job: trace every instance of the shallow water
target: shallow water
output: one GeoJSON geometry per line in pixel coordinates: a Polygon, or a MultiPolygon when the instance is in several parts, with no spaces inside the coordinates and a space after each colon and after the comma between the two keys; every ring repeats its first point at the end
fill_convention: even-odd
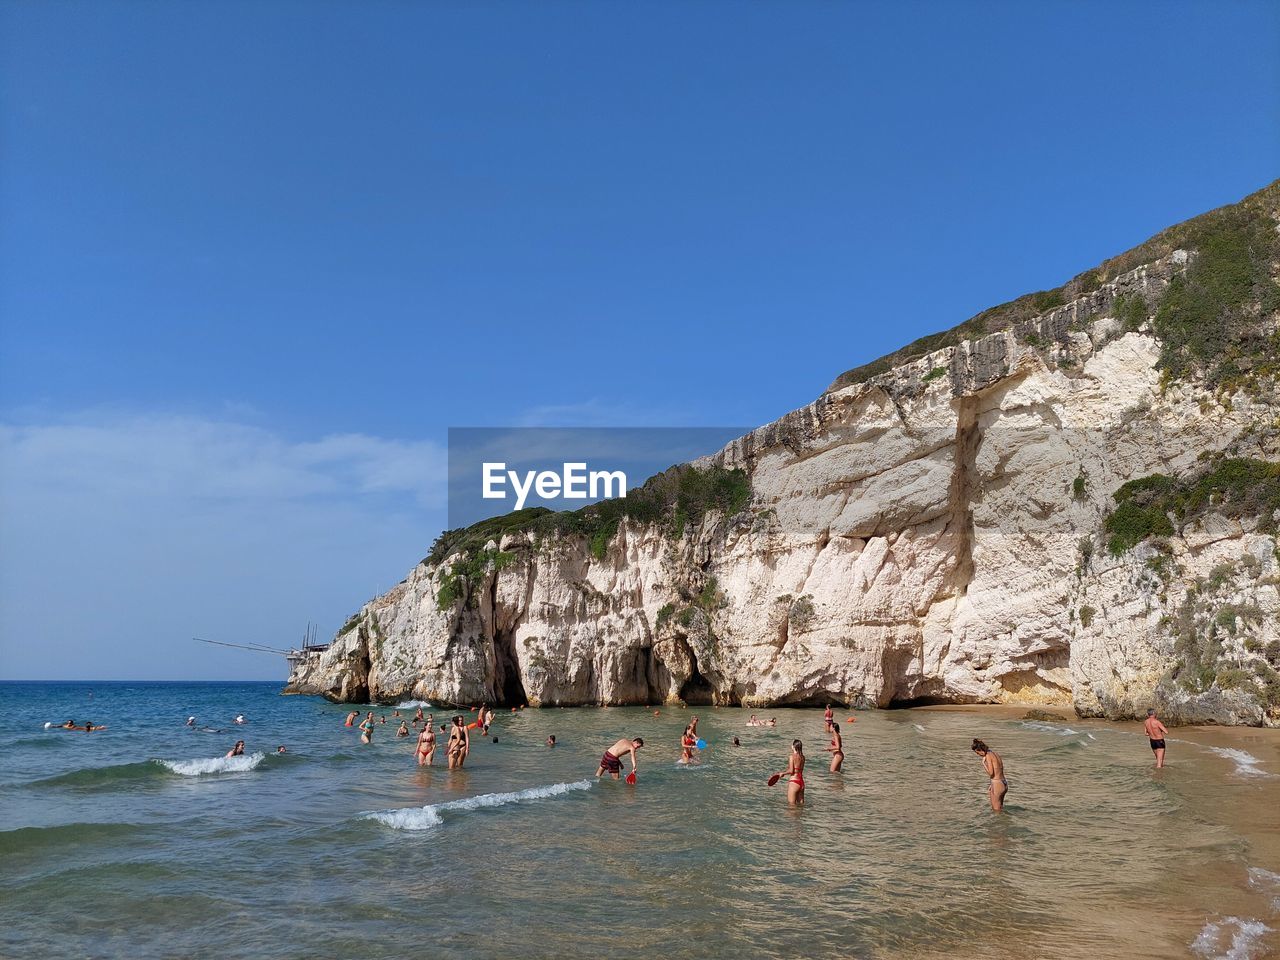
{"type": "Polygon", "coordinates": [[[4,684],[0,789],[0,954],[49,956],[400,957],[593,956],[608,952],[673,957],[1263,957],[1280,948],[1280,738],[1272,731],[1176,730],[1166,771],[1157,771],[1137,726],[1071,720],[1061,724],[1022,722],[1010,710],[862,712],[846,730],[848,760],[841,775],[827,773],[820,710],[777,710],[778,729],[751,729],[742,710],[559,709],[499,714],[496,743],[476,741],[466,772],[418,768],[390,722],[367,747],[342,722],[346,708],[260,684],[4,684]],[[636,787],[592,778],[601,750],[623,734],[646,738],[636,787]],[[795,811],[763,780],[783,766],[791,737],[804,738],[809,756],[807,806],[795,811]],[[990,813],[980,764],[966,748],[977,735],[1003,754],[1011,786],[1006,815],[990,813]],[[677,767],[679,733],[693,711],[710,746],[697,767],[677,767]],[[110,725],[102,734],[42,729],[67,718],[110,725]],[[250,755],[225,764],[219,758],[240,737],[250,755]],[[191,714],[221,734],[184,729],[191,714]]]}

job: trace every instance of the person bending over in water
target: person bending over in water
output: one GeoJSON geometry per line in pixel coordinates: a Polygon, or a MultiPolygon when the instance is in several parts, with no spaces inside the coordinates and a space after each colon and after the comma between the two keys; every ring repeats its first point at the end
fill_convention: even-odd
{"type": "Polygon", "coordinates": [[[416,757],[418,765],[432,765],[436,748],[436,734],[432,725],[428,724],[418,736],[416,748],[416,757]]]}
{"type": "Polygon", "coordinates": [[[228,758],[245,755],[244,754],[245,741],[239,740],[225,756],[228,758]]]}
{"type": "Polygon", "coordinates": [[[1157,717],[1155,709],[1148,709],[1144,728],[1149,738],[1150,746],[1155,756],[1157,770],[1163,767],[1166,748],[1167,729],[1157,717]]]}
{"type": "Polygon", "coordinates": [[[352,710],[354,711],[349,712],[343,726],[350,727],[354,726],[355,719],[358,715],[358,711],[352,710]]]}
{"type": "Polygon", "coordinates": [[[361,733],[361,743],[366,744],[370,744],[374,733],[375,721],[371,710],[359,726],[361,733]]]}
{"type": "Polygon", "coordinates": [[[600,777],[607,773],[616,781],[620,778],[623,755],[629,753],[632,765],[632,773],[636,773],[637,767],[636,751],[645,745],[642,738],[624,739],[619,740],[604,752],[595,776],[600,777]]]}
{"type": "Polygon", "coordinates": [[[840,771],[845,756],[842,747],[842,739],[838,723],[833,720],[828,723],[832,738],[830,745],[824,749],[832,754],[830,772],[835,773],[840,771]]]}
{"type": "Polygon", "coordinates": [[[1004,798],[1008,791],[1008,784],[1005,774],[1002,759],[981,740],[975,738],[972,742],[971,750],[982,759],[986,773],[991,778],[988,791],[990,803],[993,811],[1002,811],[1004,798]]]}
{"type": "Polygon", "coordinates": [[[803,805],[805,788],[803,777],[803,771],[805,763],[802,741],[795,739],[792,743],[792,750],[788,758],[788,766],[786,770],[778,774],[779,777],[786,777],[788,784],[788,803],[794,805],[803,805]]]}
{"type": "Polygon", "coordinates": [[[462,715],[453,717],[453,726],[449,733],[447,752],[449,769],[462,768],[469,752],[469,734],[464,724],[462,715]]]}

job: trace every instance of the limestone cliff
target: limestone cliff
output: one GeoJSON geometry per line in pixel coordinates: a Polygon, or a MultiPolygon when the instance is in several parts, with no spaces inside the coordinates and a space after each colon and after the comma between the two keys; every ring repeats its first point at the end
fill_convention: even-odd
{"type": "Polygon", "coordinates": [[[1276,531],[1280,508],[1280,416],[1276,392],[1280,186],[1275,184],[1242,202],[1181,225],[1057,289],[1020,299],[839,378],[817,401],[733,442],[713,457],[655,478],[633,497],[568,515],[531,511],[446,534],[401,584],[362,607],[328,647],[296,665],[288,689],[355,701],[412,696],[442,703],[580,704],[681,701],[752,705],[818,703],[883,706],[914,701],[1070,703],[1083,714],[1126,718],[1157,702],[1173,720],[1280,725],[1280,560],[1276,531]]]}

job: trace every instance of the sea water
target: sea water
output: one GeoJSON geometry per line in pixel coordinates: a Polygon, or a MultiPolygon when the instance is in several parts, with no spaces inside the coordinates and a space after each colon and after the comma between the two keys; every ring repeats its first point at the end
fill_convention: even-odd
{"type": "Polygon", "coordinates": [[[462,772],[415,766],[412,739],[396,740],[392,704],[372,708],[389,719],[367,746],[342,721],[349,708],[315,698],[281,697],[275,684],[10,684],[0,684],[0,955],[19,957],[669,957],[1264,957],[1280,949],[1280,739],[1274,731],[1174,731],[1166,770],[1157,771],[1137,726],[1073,720],[1062,724],[1020,721],[1017,711],[866,711],[844,726],[847,759],[842,773],[829,774],[820,710],[775,710],[776,728],[747,727],[747,710],[678,707],[503,711],[462,772]],[[593,778],[602,749],[624,735],[645,737],[637,785],[593,778]],[[1011,786],[1004,815],[989,810],[981,765],[967,747],[977,735],[1003,755],[1011,786]],[[793,736],[806,743],[807,804],[788,809],[783,785],[766,787],[767,776],[784,768],[793,736]],[[693,768],[676,765],[682,727],[695,712],[708,747],[693,768]],[[98,734],[44,727],[68,720],[107,725],[98,734]],[[224,758],[236,739],[246,740],[246,756],[224,758]]]}

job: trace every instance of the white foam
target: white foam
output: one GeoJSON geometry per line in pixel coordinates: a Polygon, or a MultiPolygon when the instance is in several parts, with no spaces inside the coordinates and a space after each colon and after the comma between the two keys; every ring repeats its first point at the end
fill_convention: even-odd
{"type": "Polygon", "coordinates": [[[413,699],[400,702],[395,705],[395,709],[410,709],[420,707],[427,709],[434,709],[432,704],[426,701],[420,700],[411,700],[413,699]]]}
{"type": "Polygon", "coordinates": [[[409,808],[371,812],[363,815],[365,819],[372,819],[391,827],[406,830],[429,830],[444,823],[442,814],[451,811],[466,811],[509,804],[547,799],[574,791],[591,789],[594,783],[590,779],[569,783],[560,783],[512,792],[485,794],[464,799],[437,804],[430,804],[420,808],[409,808]]]}
{"type": "Polygon", "coordinates": [[[913,727],[918,731],[922,733],[925,732],[925,728],[919,724],[913,724],[913,727]]]}
{"type": "Polygon", "coordinates": [[[1260,940],[1271,928],[1259,920],[1247,920],[1235,917],[1227,917],[1217,921],[1208,921],[1192,945],[1192,950],[1200,956],[1217,960],[1249,960],[1260,955],[1255,949],[1261,947],[1260,940]]]}
{"type": "Polygon", "coordinates": [[[1065,736],[1076,736],[1078,732],[1071,728],[1064,726],[1060,726],[1034,721],[1023,721],[1021,725],[1029,729],[1065,736]]]}
{"type": "Polygon", "coordinates": [[[1258,776],[1267,777],[1273,775],[1257,768],[1262,761],[1245,751],[1233,748],[1208,746],[1207,749],[1216,754],[1230,760],[1234,761],[1236,765],[1235,772],[1242,776],[1258,776]]]}
{"type": "Polygon", "coordinates": [[[161,764],[172,772],[186,776],[198,776],[210,774],[234,772],[246,772],[254,769],[266,758],[263,752],[232,757],[200,758],[177,761],[160,760],[161,764]]]}
{"type": "Polygon", "coordinates": [[[1271,905],[1273,910],[1280,912],[1280,874],[1258,867],[1249,867],[1248,872],[1248,884],[1251,888],[1272,896],[1271,905]]]}

